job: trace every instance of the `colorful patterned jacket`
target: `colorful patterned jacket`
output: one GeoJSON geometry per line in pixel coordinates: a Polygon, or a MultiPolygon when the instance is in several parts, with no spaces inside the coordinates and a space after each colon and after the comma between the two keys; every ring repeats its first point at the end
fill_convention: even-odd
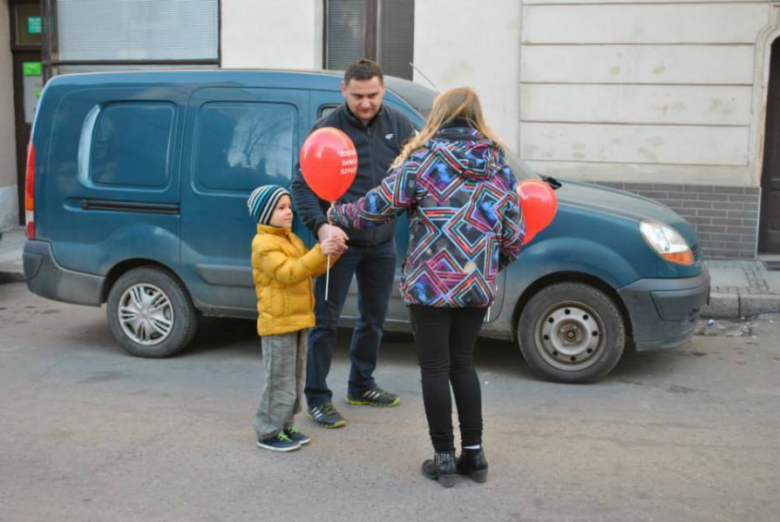
{"type": "Polygon", "coordinates": [[[389,175],[380,186],[368,192],[364,198],[352,203],[335,205],[330,213],[331,218],[342,226],[355,229],[368,228],[391,220],[404,211],[409,212],[410,230],[410,243],[403,270],[400,288],[407,305],[412,304],[447,308],[488,307],[495,298],[497,290],[495,281],[500,270],[518,258],[525,233],[525,225],[516,190],[516,180],[505,162],[502,151],[475,129],[458,126],[444,128],[389,175]]]}

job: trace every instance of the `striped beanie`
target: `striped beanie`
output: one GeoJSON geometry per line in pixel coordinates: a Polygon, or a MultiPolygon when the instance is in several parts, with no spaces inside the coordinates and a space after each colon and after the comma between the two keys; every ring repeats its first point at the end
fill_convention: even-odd
{"type": "Polygon", "coordinates": [[[248,200],[248,207],[249,213],[258,224],[265,225],[269,225],[274,212],[279,201],[283,196],[291,196],[290,192],[286,189],[277,185],[265,185],[257,188],[252,192],[248,200]]]}

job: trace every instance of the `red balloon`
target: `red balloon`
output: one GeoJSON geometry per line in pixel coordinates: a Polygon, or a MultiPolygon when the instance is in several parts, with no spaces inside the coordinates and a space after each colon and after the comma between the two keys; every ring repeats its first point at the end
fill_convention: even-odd
{"type": "Polygon", "coordinates": [[[300,152],[300,165],[303,176],[307,184],[318,197],[332,203],[342,197],[353,183],[358,167],[358,157],[354,144],[344,132],[336,128],[330,127],[323,127],[312,132],[305,141],[300,152]]]}
{"type": "Polygon", "coordinates": [[[526,235],[524,239],[523,244],[530,242],[538,233],[549,225],[553,220],[557,211],[557,195],[550,185],[540,180],[525,180],[517,183],[517,190],[523,212],[526,228],[526,235]]]}

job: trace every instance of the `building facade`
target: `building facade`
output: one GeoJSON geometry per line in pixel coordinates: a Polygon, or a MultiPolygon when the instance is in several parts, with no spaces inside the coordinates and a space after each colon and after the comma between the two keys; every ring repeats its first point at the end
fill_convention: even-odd
{"type": "Polygon", "coordinates": [[[7,2],[0,1],[0,59],[0,231],[18,223],[20,219],[18,203],[19,199],[17,181],[16,149],[14,103],[13,72],[11,48],[9,44],[11,40],[11,24],[9,6],[7,2]]]}
{"type": "MultiPolygon", "coordinates": [[[[773,44],[780,35],[780,2],[756,0],[658,0],[493,0],[484,3],[471,0],[191,0],[106,0],[111,7],[97,13],[87,0],[46,0],[42,3],[45,30],[48,4],[53,4],[52,55],[42,57],[51,75],[97,68],[188,67],[338,69],[362,55],[377,59],[388,72],[440,89],[468,85],[478,90],[492,127],[535,170],[556,177],[608,184],[657,199],[682,214],[696,227],[705,257],[753,258],[759,253],[780,253],[780,164],[771,145],[780,138],[775,128],[775,98],[780,98],[780,67],[773,66],[773,44]],[[94,26],[109,28],[86,38],[83,33],[94,26]],[[165,42],[191,38],[180,47],[165,42]],[[114,42],[112,54],[105,51],[107,40],[114,42]]],[[[0,192],[18,182],[12,157],[16,149],[3,152],[0,162],[0,192]]],[[[0,99],[0,136],[8,135],[7,114],[14,102],[7,97],[0,99]]],[[[9,24],[8,5],[15,0],[0,0],[0,37],[9,24]]],[[[7,82],[9,63],[7,50],[0,49],[0,82],[7,82]]],[[[4,199],[0,217],[14,213],[4,199]]]]}

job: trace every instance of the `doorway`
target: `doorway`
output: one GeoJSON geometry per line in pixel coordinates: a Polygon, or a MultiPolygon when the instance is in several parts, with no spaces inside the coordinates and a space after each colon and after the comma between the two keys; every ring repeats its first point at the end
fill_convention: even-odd
{"type": "Polygon", "coordinates": [[[43,86],[41,57],[42,25],[40,0],[10,0],[11,44],[13,75],[16,154],[17,160],[17,179],[19,210],[19,223],[24,225],[24,193],[27,150],[35,108],[43,86]]]}
{"type": "Polygon", "coordinates": [[[767,103],[767,115],[765,135],[764,161],[761,182],[761,209],[759,227],[759,253],[768,254],[780,254],[780,39],[773,41],[771,50],[770,67],[770,73],[767,103]]]}

